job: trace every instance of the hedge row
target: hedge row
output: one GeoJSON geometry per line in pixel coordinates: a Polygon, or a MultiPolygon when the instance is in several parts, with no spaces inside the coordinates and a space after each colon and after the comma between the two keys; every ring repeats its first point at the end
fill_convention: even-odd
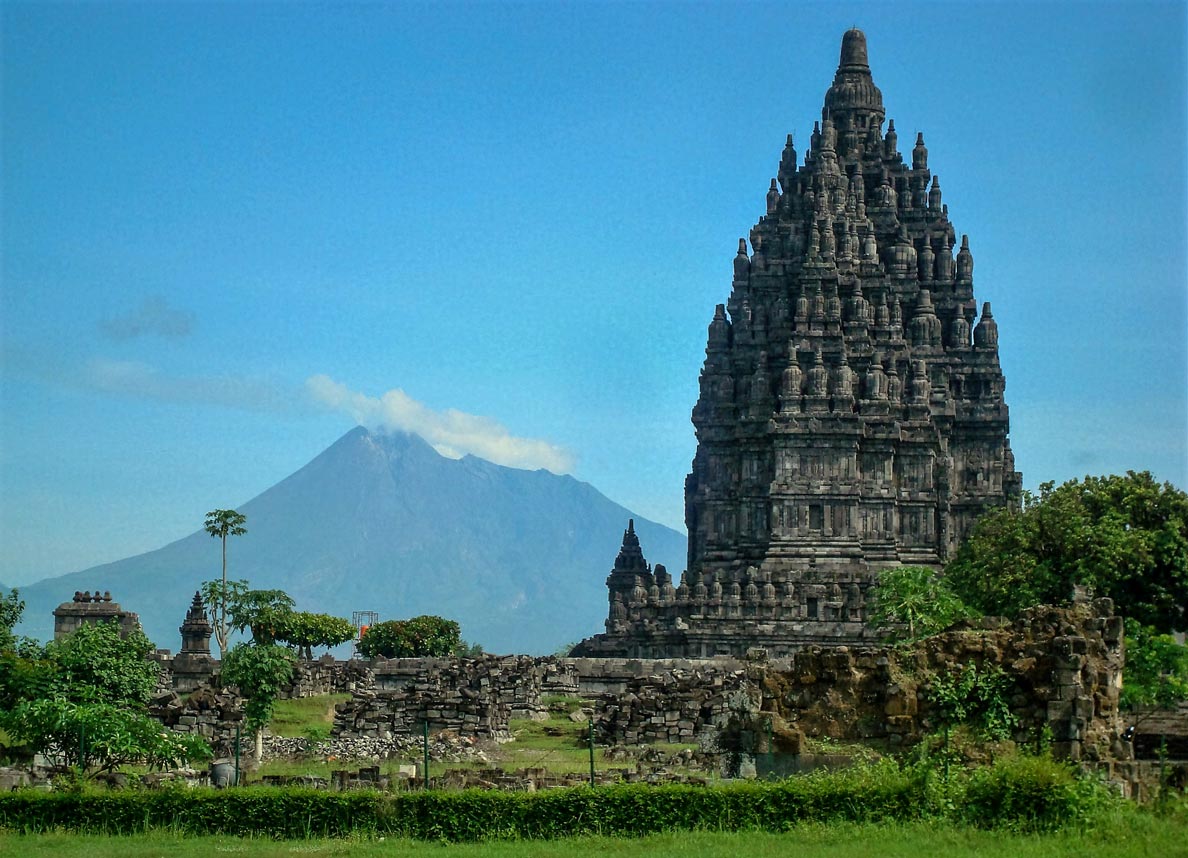
{"type": "Polygon", "coordinates": [[[368,791],[338,793],[296,788],[205,789],[99,793],[23,791],[0,796],[0,829],[28,832],[56,829],[109,834],[129,834],[164,828],[188,834],[225,834],[296,838],[371,833],[430,840],[464,841],[494,838],[547,838],[591,834],[635,836],[670,830],[785,830],[801,822],[912,820],[942,814],[971,824],[1033,830],[1054,829],[1086,818],[1088,806],[1105,799],[1102,787],[1077,781],[1069,769],[1049,762],[1043,765],[941,784],[928,774],[889,766],[795,778],[777,783],[751,783],[714,787],[624,785],[597,789],[576,788],[527,793],[481,791],[386,794],[368,791]]]}

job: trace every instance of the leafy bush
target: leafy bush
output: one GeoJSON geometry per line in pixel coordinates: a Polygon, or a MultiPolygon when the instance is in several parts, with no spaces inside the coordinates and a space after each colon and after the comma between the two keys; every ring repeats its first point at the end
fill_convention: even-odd
{"type": "Polygon", "coordinates": [[[984,666],[980,669],[973,663],[958,670],[932,679],[926,696],[935,708],[940,721],[946,727],[967,724],[981,732],[987,739],[998,740],[1008,739],[1019,722],[1008,706],[1012,682],[1000,667],[984,666]]]}
{"type": "Polygon", "coordinates": [[[45,660],[54,666],[54,693],[72,700],[138,706],[147,703],[157,686],[160,671],[157,663],[148,659],[155,646],[139,628],[122,637],[119,622],[85,623],[65,638],[47,643],[44,653],[45,660]]]}
{"type": "Polygon", "coordinates": [[[911,641],[937,633],[973,613],[952,591],[945,580],[928,568],[907,566],[883,570],[879,574],[875,589],[877,604],[871,619],[872,623],[895,639],[911,641]]]}
{"type": "Polygon", "coordinates": [[[23,701],[3,717],[4,728],[12,737],[54,757],[63,764],[92,772],[109,771],[126,764],[145,764],[152,768],[163,768],[211,758],[210,748],[201,737],[163,730],[160,722],[121,706],[104,703],[76,703],[60,698],[23,701]]]}
{"type": "Polygon", "coordinates": [[[461,643],[459,623],[430,615],[423,615],[407,620],[386,621],[370,627],[359,642],[358,650],[366,658],[447,657],[455,653],[461,643]]]}
{"type": "Polygon", "coordinates": [[[1078,775],[1073,765],[1043,757],[1011,756],[997,759],[993,765],[975,770],[970,776],[960,811],[960,820],[979,827],[997,827],[1025,831],[1054,831],[1064,827],[1087,827],[1110,805],[1119,801],[1100,781],[1078,775]]]}
{"type": "Polygon", "coordinates": [[[271,718],[277,694],[291,681],[294,663],[293,655],[285,648],[273,644],[239,643],[226,654],[221,665],[221,679],[224,684],[235,685],[247,699],[244,709],[246,724],[251,731],[261,730],[271,718]]]}

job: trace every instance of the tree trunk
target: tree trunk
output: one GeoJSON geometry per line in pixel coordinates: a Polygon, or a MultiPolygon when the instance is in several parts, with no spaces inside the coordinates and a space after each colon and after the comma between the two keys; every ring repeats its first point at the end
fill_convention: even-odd
{"type": "Polygon", "coordinates": [[[257,767],[262,763],[263,747],[262,739],[264,730],[260,729],[255,732],[255,741],[254,756],[257,767]]]}

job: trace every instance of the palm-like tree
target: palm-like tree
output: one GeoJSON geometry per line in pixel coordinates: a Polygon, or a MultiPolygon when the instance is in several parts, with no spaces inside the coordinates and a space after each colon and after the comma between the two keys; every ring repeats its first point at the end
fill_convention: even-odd
{"type": "Polygon", "coordinates": [[[227,639],[228,635],[227,612],[228,585],[227,580],[227,537],[242,535],[248,532],[244,526],[247,517],[235,510],[227,509],[217,509],[207,513],[204,525],[206,532],[213,537],[220,539],[222,544],[222,584],[215,604],[211,604],[215,637],[222,656],[227,650],[227,639]]]}

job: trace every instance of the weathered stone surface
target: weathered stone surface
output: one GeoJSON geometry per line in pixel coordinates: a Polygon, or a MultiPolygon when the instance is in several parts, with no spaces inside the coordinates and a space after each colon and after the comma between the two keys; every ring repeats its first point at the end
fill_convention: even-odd
{"type": "Polygon", "coordinates": [[[739,245],[730,298],[713,313],[693,421],[699,445],[685,489],[689,545],[687,570],[677,584],[663,567],[649,568],[630,524],[610,578],[607,632],[580,644],[574,654],[643,657],[741,655],[757,644],[779,657],[814,642],[864,642],[870,589],[878,569],[907,563],[939,567],[985,510],[1018,501],[1022,488],[1008,440],[1009,422],[998,352],[998,330],[988,302],[978,317],[973,291],[973,258],[965,235],[959,245],[921,134],[905,164],[892,121],[884,135],[882,94],[872,81],[863,33],[853,29],[844,35],[840,64],[802,165],[789,137],[767,196],[767,212],[739,245]]]}

